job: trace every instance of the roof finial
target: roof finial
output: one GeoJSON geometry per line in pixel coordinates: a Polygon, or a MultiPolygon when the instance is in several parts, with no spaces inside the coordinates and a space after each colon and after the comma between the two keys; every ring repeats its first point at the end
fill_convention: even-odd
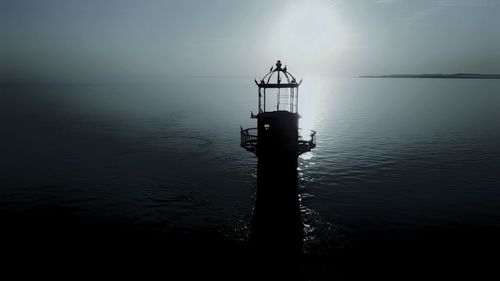
{"type": "Polygon", "coordinates": [[[282,65],[280,60],[278,60],[276,64],[276,70],[280,71],[281,69],[281,65],[282,65]]]}

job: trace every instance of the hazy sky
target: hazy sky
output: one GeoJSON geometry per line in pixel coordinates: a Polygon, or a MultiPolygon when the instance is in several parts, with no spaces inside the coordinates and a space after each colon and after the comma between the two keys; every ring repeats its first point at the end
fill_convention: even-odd
{"type": "Polygon", "coordinates": [[[276,59],[282,59],[292,72],[296,70],[301,74],[352,75],[398,73],[472,72],[500,73],[500,0],[334,0],[284,1],[190,0],[178,1],[156,0],[0,0],[0,69],[3,80],[12,78],[17,79],[84,80],[89,79],[141,77],[162,77],[170,75],[214,75],[257,76],[263,74],[276,59]]]}

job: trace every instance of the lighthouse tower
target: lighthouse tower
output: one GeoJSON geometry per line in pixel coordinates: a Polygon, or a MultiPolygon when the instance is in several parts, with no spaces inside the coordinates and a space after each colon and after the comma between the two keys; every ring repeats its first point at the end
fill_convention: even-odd
{"type": "Polygon", "coordinates": [[[258,88],[258,115],[252,113],[251,117],[257,119],[257,128],[241,129],[241,146],[247,150],[256,154],[258,158],[281,155],[282,157],[291,156],[296,157],[301,154],[309,151],[315,147],[315,131],[311,132],[309,140],[303,140],[299,135],[298,121],[300,116],[298,112],[298,101],[299,87],[302,81],[297,82],[294,76],[287,70],[287,66],[283,66],[279,59],[276,64],[270,70],[260,81],[254,80],[258,88]]]}
{"type": "Polygon", "coordinates": [[[258,88],[258,107],[259,111],[257,115],[251,114],[251,117],[257,119],[257,128],[241,129],[241,146],[247,150],[256,154],[258,159],[257,170],[257,188],[255,205],[251,227],[250,242],[263,257],[280,260],[298,256],[302,253],[303,233],[303,225],[301,220],[298,190],[297,157],[301,154],[315,148],[315,134],[313,130],[308,140],[303,140],[299,135],[298,92],[300,84],[281,62],[279,60],[260,81],[255,81],[258,88]]]}

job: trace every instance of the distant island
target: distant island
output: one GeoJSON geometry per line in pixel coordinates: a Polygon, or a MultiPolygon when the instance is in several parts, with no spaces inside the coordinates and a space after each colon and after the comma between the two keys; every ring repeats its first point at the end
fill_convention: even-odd
{"type": "Polygon", "coordinates": [[[361,78],[445,78],[466,79],[500,79],[500,74],[481,74],[461,73],[457,73],[455,74],[402,74],[380,75],[358,76],[361,78]]]}

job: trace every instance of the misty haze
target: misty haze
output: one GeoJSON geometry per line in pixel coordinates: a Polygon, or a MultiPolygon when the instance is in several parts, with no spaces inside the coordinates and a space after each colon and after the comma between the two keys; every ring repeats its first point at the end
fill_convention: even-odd
{"type": "Polygon", "coordinates": [[[25,268],[14,272],[19,276],[38,267],[49,273],[110,273],[118,276],[137,271],[146,279],[152,273],[171,280],[196,278],[237,280],[290,279],[295,280],[422,279],[468,277],[474,279],[497,278],[500,220],[500,1],[432,0],[359,0],[266,1],[70,0],[0,0],[0,169],[0,241],[6,261],[1,269],[25,268]]]}

